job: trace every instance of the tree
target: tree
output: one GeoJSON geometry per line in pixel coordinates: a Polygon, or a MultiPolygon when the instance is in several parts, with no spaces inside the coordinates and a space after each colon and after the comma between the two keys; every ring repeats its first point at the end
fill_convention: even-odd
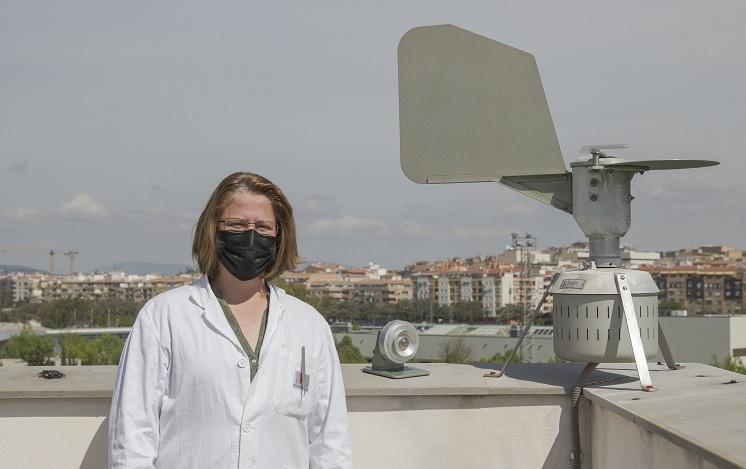
{"type": "Polygon", "coordinates": [[[113,335],[102,335],[93,340],[88,341],[86,353],[83,358],[82,365],[118,365],[124,344],[122,339],[113,335]]]}
{"type": "Polygon", "coordinates": [[[472,351],[470,346],[466,344],[463,338],[459,337],[458,339],[446,341],[440,344],[441,354],[442,360],[447,363],[465,363],[470,360],[472,351]]]}
{"type": "Polygon", "coordinates": [[[556,364],[561,363],[569,363],[568,361],[555,356],[548,361],[548,363],[556,364]]]}
{"type": "Polygon", "coordinates": [[[24,326],[19,335],[14,336],[9,339],[6,350],[7,356],[21,358],[30,366],[40,366],[48,364],[53,353],[54,349],[54,343],[51,337],[40,336],[35,333],[30,326],[24,326]]]}
{"type": "Polygon", "coordinates": [[[712,366],[743,374],[746,374],[746,365],[742,362],[740,358],[729,356],[722,363],[715,357],[713,357],[712,366]]]}
{"type": "Polygon", "coordinates": [[[305,302],[309,302],[309,299],[306,288],[304,284],[290,283],[281,280],[276,281],[277,286],[281,288],[291,295],[305,302]]]}
{"type": "Polygon", "coordinates": [[[143,302],[117,298],[99,301],[78,298],[61,299],[45,303],[25,303],[17,305],[15,309],[19,321],[24,322],[36,320],[46,327],[56,329],[85,326],[100,327],[112,326],[117,327],[128,327],[133,324],[138,312],[143,307],[143,302]]]}
{"type": "Polygon", "coordinates": [[[553,318],[551,313],[543,313],[534,319],[534,325],[540,326],[539,325],[549,326],[553,325],[553,318]]]}
{"type": "Polygon", "coordinates": [[[484,312],[481,303],[476,301],[469,302],[458,302],[453,305],[453,318],[455,322],[470,323],[480,322],[484,317],[484,312]]]}
{"type": "Polygon", "coordinates": [[[511,304],[503,307],[499,308],[496,314],[499,319],[505,322],[509,322],[511,320],[522,320],[523,314],[523,306],[516,304],[511,304]]]}
{"type": "Polygon", "coordinates": [[[667,300],[659,303],[659,310],[661,311],[680,310],[684,310],[685,308],[683,304],[675,300],[667,300]]]}
{"type": "Polygon", "coordinates": [[[66,334],[60,338],[62,365],[77,365],[79,360],[81,365],[117,365],[124,345],[124,341],[118,337],[113,335],[102,335],[92,340],[87,339],[78,335],[70,334],[66,334]]]}
{"type": "Polygon", "coordinates": [[[65,334],[60,337],[60,343],[61,351],[60,355],[61,361],[61,365],[65,366],[78,364],[78,360],[82,361],[86,353],[87,343],[86,345],[87,339],[77,334],[65,334]]]}
{"type": "MultiPolygon", "coordinates": [[[[511,352],[499,353],[499,352],[489,358],[485,359],[486,358],[480,359],[480,362],[487,363],[499,363],[501,364],[506,362],[510,353],[511,352]]],[[[520,363],[521,359],[518,353],[517,353],[512,356],[511,363],[520,363]]]]}
{"type": "Polygon", "coordinates": [[[350,336],[344,336],[336,345],[337,351],[341,363],[367,363],[367,362],[360,351],[359,348],[354,345],[350,336]]]}

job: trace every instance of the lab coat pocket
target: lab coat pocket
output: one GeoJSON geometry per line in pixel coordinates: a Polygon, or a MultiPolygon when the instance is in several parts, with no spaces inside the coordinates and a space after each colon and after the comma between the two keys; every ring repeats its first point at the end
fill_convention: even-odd
{"type": "Polygon", "coordinates": [[[285,349],[280,359],[275,378],[272,402],[275,408],[279,414],[296,418],[300,420],[305,420],[312,408],[315,394],[315,383],[316,377],[314,368],[307,357],[304,364],[300,353],[294,353],[285,349]],[[305,372],[301,373],[302,368],[305,372]]]}

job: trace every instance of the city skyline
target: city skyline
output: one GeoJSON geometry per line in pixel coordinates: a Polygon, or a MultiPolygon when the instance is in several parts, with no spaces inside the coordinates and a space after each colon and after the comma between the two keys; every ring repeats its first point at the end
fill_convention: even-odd
{"type": "MultiPolygon", "coordinates": [[[[191,230],[210,193],[224,175],[245,168],[269,177],[284,189],[296,211],[302,256],[359,266],[371,260],[397,268],[420,259],[497,253],[508,242],[511,231],[531,231],[544,247],[584,240],[572,218],[494,184],[418,186],[408,181],[399,168],[396,44],[403,33],[417,25],[451,23],[528,51],[536,57],[566,164],[575,158],[582,145],[603,142],[630,144],[619,156],[635,158],[708,158],[722,161],[719,167],[635,177],[632,228],[624,241],[644,250],[675,249],[710,244],[742,245],[746,219],[738,216],[746,190],[740,180],[746,165],[741,156],[746,140],[741,128],[746,107],[742,84],[746,79],[746,32],[740,23],[746,6],[735,2],[630,2],[620,5],[589,3],[566,5],[474,1],[451,4],[419,1],[364,4],[282,2],[228,7],[185,2],[141,5],[84,2],[61,5],[1,4],[0,81],[4,104],[0,114],[0,246],[81,251],[75,263],[82,269],[131,260],[190,265],[191,230]]],[[[45,256],[1,253],[0,263],[46,268],[45,256]]]]}
{"type": "MultiPolygon", "coordinates": [[[[396,272],[404,271],[421,263],[447,263],[454,260],[466,260],[498,258],[503,258],[516,248],[506,244],[502,250],[489,253],[480,253],[462,256],[453,256],[443,255],[438,257],[414,259],[404,264],[390,265],[376,262],[375,258],[359,264],[346,263],[333,259],[305,259],[294,271],[301,271],[312,266],[338,266],[345,269],[374,268],[381,268],[396,272]]],[[[149,274],[174,275],[190,271],[197,272],[197,264],[159,263],[149,261],[128,260],[105,265],[101,263],[90,269],[74,269],[73,274],[86,274],[116,272],[124,272],[129,274],[142,275],[149,274]]],[[[719,244],[696,246],[690,246],[678,249],[648,250],[621,243],[623,257],[632,253],[636,256],[643,255],[642,259],[647,258],[644,254],[653,253],[662,255],[667,254],[692,252],[708,248],[731,248],[738,252],[746,252],[738,246],[719,244]]],[[[549,255],[557,255],[559,251],[571,248],[583,249],[587,252],[587,241],[578,240],[563,246],[537,246],[526,251],[541,255],[542,259],[549,259],[549,255]],[[585,247],[579,248],[582,243],[585,247]]],[[[34,255],[45,254],[46,264],[36,267],[32,265],[0,263],[0,268],[9,268],[32,269],[48,275],[49,253],[39,249],[34,255]]],[[[65,253],[60,251],[55,253],[55,274],[66,275],[70,273],[69,266],[69,258],[62,257],[65,253]]],[[[12,270],[0,271],[0,275],[23,271],[21,270],[12,270]]],[[[517,262],[506,258],[504,263],[509,264],[517,262]]],[[[535,264],[547,264],[545,260],[538,260],[535,264]]]]}
{"type": "MultiPolygon", "coordinates": [[[[502,308],[519,303],[535,307],[557,272],[570,273],[587,262],[591,255],[587,244],[578,243],[571,246],[550,249],[508,250],[497,256],[421,261],[408,266],[402,271],[396,271],[371,263],[365,267],[349,267],[338,264],[308,264],[304,269],[282,273],[279,280],[294,292],[300,285],[303,298],[361,304],[393,304],[415,300],[435,301],[439,306],[479,304],[483,315],[494,318],[502,308]]],[[[694,249],[660,253],[624,249],[621,253],[621,266],[626,269],[648,272],[660,291],[661,308],[692,310],[697,313],[740,314],[743,310],[743,292],[746,252],[729,246],[704,246],[694,249]]],[[[200,274],[177,272],[157,274],[155,270],[135,272],[122,268],[114,271],[69,275],[24,274],[0,276],[7,296],[16,304],[51,301],[75,298],[98,302],[116,299],[144,300],[171,288],[193,282],[200,274]]],[[[547,297],[541,309],[545,313],[553,312],[553,300],[547,297]]]]}

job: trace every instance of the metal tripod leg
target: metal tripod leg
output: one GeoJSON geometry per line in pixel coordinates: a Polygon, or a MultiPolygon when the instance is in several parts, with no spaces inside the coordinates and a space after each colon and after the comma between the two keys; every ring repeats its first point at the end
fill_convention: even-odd
{"type": "Polygon", "coordinates": [[[658,322],[658,337],[659,347],[666,363],[669,369],[674,370],[684,368],[684,366],[676,363],[674,359],[668,343],[665,336],[661,326],[660,322],[658,322]]]}
{"type": "Polygon", "coordinates": [[[637,367],[642,389],[645,391],[655,391],[650,376],[647,362],[641,338],[638,324],[634,308],[629,281],[626,274],[622,273],[616,273],[615,278],[621,298],[636,365],[637,367]]]}
{"type": "Polygon", "coordinates": [[[541,310],[541,308],[547,297],[551,288],[560,274],[554,274],[554,275],[538,304],[529,317],[527,324],[525,325],[517,343],[512,350],[506,361],[503,365],[503,369],[493,376],[498,377],[502,377],[512,360],[515,353],[521,344],[531,327],[536,317],[541,310]]]}

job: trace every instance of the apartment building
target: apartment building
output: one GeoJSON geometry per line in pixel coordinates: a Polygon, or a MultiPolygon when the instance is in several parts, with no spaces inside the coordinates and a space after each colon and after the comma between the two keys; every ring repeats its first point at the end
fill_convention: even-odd
{"type": "Polygon", "coordinates": [[[311,297],[322,299],[327,298],[338,301],[375,304],[388,304],[412,300],[412,285],[410,280],[404,278],[400,275],[386,272],[379,268],[375,268],[372,272],[366,269],[357,269],[341,270],[337,272],[291,272],[281,275],[282,280],[297,284],[303,284],[311,297]]]}
{"type": "Polygon", "coordinates": [[[743,250],[737,249],[731,246],[722,245],[716,246],[703,246],[691,249],[681,249],[677,251],[667,251],[663,253],[661,260],[661,264],[672,265],[731,265],[746,262],[746,256],[743,250]]]}
{"type": "Polygon", "coordinates": [[[651,273],[661,292],[659,298],[661,302],[672,301],[679,303],[688,311],[695,314],[700,313],[735,314],[746,312],[743,291],[743,287],[745,272],[743,268],[693,265],[689,266],[673,266],[669,267],[651,266],[644,266],[640,268],[651,273]]]}
{"type": "Polygon", "coordinates": [[[12,294],[15,302],[44,302],[72,298],[79,298],[93,300],[125,299],[137,301],[145,301],[167,290],[194,282],[197,277],[194,273],[174,276],[163,276],[155,274],[143,275],[134,275],[121,272],[112,272],[104,274],[53,276],[42,274],[16,274],[12,276],[12,294]]]}
{"type": "Polygon", "coordinates": [[[412,285],[410,280],[398,279],[366,279],[353,284],[353,301],[357,303],[386,304],[397,303],[403,301],[408,301],[412,300],[412,285]]]}
{"type": "Polygon", "coordinates": [[[353,297],[352,284],[339,273],[313,272],[307,274],[308,276],[304,284],[307,292],[309,296],[319,299],[324,299],[326,298],[339,301],[351,301],[353,297]]]}
{"type": "Polygon", "coordinates": [[[552,262],[551,253],[542,251],[537,249],[514,249],[512,248],[507,250],[496,258],[503,264],[508,264],[519,265],[524,263],[539,264],[549,264],[552,262]]]}
{"type": "Polygon", "coordinates": [[[460,302],[480,302],[486,317],[495,317],[497,309],[504,306],[515,302],[515,284],[517,276],[513,272],[500,273],[437,271],[413,272],[411,276],[413,289],[413,298],[417,300],[424,300],[436,302],[440,305],[450,305],[460,302]]]}
{"type": "Polygon", "coordinates": [[[623,267],[626,267],[636,269],[643,265],[652,265],[657,264],[661,261],[661,256],[660,252],[654,251],[641,251],[626,247],[621,249],[621,258],[623,267]]]}

